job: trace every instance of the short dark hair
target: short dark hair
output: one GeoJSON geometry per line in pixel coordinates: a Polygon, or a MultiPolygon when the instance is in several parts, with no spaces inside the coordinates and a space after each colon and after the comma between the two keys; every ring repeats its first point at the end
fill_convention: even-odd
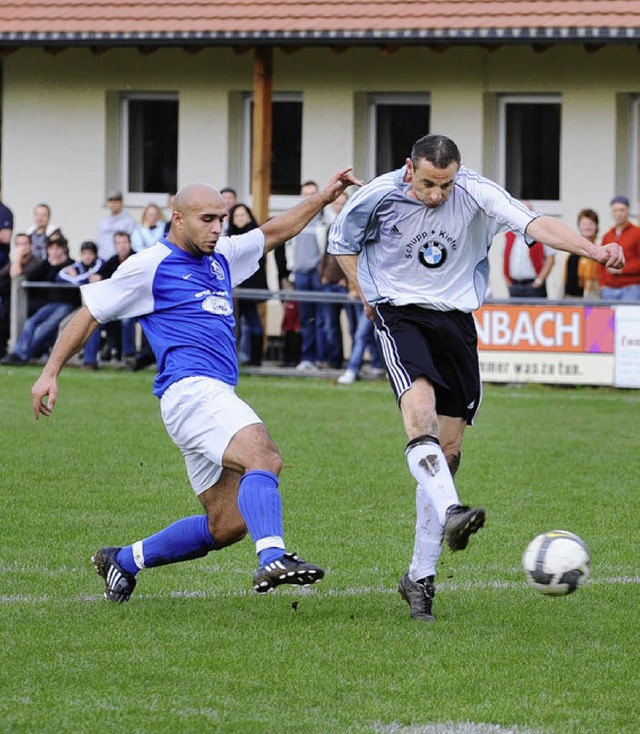
{"type": "Polygon", "coordinates": [[[116,237],[121,236],[126,236],[130,243],[131,241],[131,234],[125,231],[116,231],[114,234],[114,242],[116,237]]]}
{"type": "Polygon", "coordinates": [[[65,247],[69,246],[67,240],[60,230],[55,230],[47,239],[47,246],[51,244],[56,244],[65,247]]]}
{"type": "Polygon", "coordinates": [[[90,250],[96,254],[98,250],[97,247],[96,243],[93,241],[88,241],[90,240],[86,241],[83,241],[81,245],[80,250],[90,250]]]}
{"type": "Polygon", "coordinates": [[[220,194],[226,193],[230,193],[235,197],[237,197],[237,193],[236,190],[230,187],[225,187],[221,189],[220,190],[220,194]]]}
{"type": "Polygon", "coordinates": [[[460,164],[461,160],[460,152],[454,141],[445,136],[437,134],[429,134],[416,141],[413,145],[410,157],[413,165],[417,167],[420,159],[425,159],[439,169],[445,169],[452,163],[460,164]]]}
{"type": "Polygon", "coordinates": [[[595,223],[597,228],[599,225],[599,217],[596,211],[590,208],[585,208],[580,210],[577,217],[577,221],[578,225],[582,218],[586,218],[589,219],[595,223]]]}
{"type": "Polygon", "coordinates": [[[18,237],[25,237],[28,239],[29,243],[32,243],[32,239],[31,235],[26,232],[19,232],[15,234],[14,240],[17,240],[18,237]]]}

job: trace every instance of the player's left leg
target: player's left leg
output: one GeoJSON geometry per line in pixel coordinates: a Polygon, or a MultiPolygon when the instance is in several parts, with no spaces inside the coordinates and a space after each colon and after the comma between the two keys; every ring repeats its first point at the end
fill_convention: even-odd
{"type": "Polygon", "coordinates": [[[169,388],[161,398],[161,408],[164,422],[171,438],[182,452],[191,486],[208,513],[180,519],[152,536],[121,548],[114,546],[99,549],[92,558],[96,572],[105,579],[105,598],[119,602],[128,601],[136,585],[136,576],[140,570],[202,557],[211,551],[232,543],[244,536],[246,528],[236,504],[240,475],[237,471],[222,468],[222,456],[234,434],[247,425],[260,420],[248,406],[238,399],[232,387],[207,378],[184,379],[169,388]]]}
{"type": "Polygon", "coordinates": [[[211,551],[220,549],[241,540],[246,535],[246,527],[237,506],[237,498],[240,475],[232,470],[223,470],[218,481],[198,496],[207,513],[180,519],[151,536],[123,547],[100,548],[92,558],[97,573],[105,579],[105,598],[112,601],[123,602],[129,599],[135,587],[137,574],[142,570],[203,557],[211,551]]]}
{"type": "MultiPolygon", "coordinates": [[[[445,518],[444,527],[444,537],[449,545],[454,550],[461,550],[466,548],[470,535],[476,532],[484,525],[485,517],[485,512],[483,508],[471,508],[465,505],[459,505],[448,508],[445,518]]],[[[439,415],[438,419],[440,430],[440,441],[451,475],[455,475],[460,465],[462,438],[467,423],[466,419],[439,415]]]]}
{"type": "Polygon", "coordinates": [[[449,416],[438,415],[439,435],[439,439],[442,450],[444,454],[452,476],[454,477],[460,465],[463,434],[466,426],[466,421],[461,418],[456,418],[449,416]]]}
{"type": "Polygon", "coordinates": [[[400,407],[405,431],[408,441],[405,451],[407,462],[412,475],[424,490],[434,508],[439,522],[444,525],[447,509],[460,504],[458,495],[448,463],[440,442],[440,428],[436,408],[436,400],[434,386],[425,376],[414,379],[410,387],[400,396],[400,407]]]}

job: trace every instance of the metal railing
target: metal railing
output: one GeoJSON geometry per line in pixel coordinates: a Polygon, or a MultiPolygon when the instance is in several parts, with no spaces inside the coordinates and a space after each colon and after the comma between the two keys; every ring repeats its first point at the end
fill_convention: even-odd
{"type": "MultiPolygon", "coordinates": [[[[346,305],[355,303],[347,293],[334,293],[319,291],[300,291],[292,289],[272,290],[237,288],[233,291],[233,297],[251,300],[283,302],[290,301],[342,304],[346,305]]],[[[11,297],[11,345],[14,345],[27,317],[28,307],[28,291],[42,289],[74,289],[79,287],[69,283],[32,281],[25,280],[24,276],[17,276],[12,280],[11,297]]],[[[621,305],[620,301],[593,299],[510,298],[496,299],[485,300],[485,304],[504,305],[515,305],[576,306],[610,306],[621,305]]],[[[625,305],[640,305],[640,301],[624,301],[625,305]]]]}

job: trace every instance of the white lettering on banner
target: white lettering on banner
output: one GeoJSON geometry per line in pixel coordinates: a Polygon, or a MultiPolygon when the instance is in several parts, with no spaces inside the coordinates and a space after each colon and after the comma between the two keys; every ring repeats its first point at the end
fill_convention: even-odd
{"type": "MultiPolygon", "coordinates": [[[[537,330],[531,320],[529,314],[525,312],[520,312],[512,329],[512,336],[510,342],[513,345],[517,345],[523,342],[527,343],[531,346],[536,346],[537,330]]],[[[536,321],[536,323],[542,320],[543,314],[536,321]]],[[[539,328],[540,335],[543,335],[543,329],[539,328]]],[[[551,346],[548,344],[543,342],[543,346],[551,346]]]]}
{"type": "Polygon", "coordinates": [[[483,312],[480,324],[476,319],[479,340],[483,343],[494,346],[503,346],[509,343],[510,338],[508,326],[509,321],[509,317],[507,313],[503,311],[492,310],[483,312]]]}
{"type": "Polygon", "coordinates": [[[528,345],[530,347],[544,347],[548,348],[565,346],[565,337],[569,337],[571,347],[579,348],[581,337],[581,321],[579,312],[567,314],[560,311],[542,311],[534,319],[532,313],[527,311],[519,311],[513,324],[510,312],[494,309],[480,312],[480,320],[476,315],[476,323],[480,342],[489,347],[528,345]]]}
{"type": "Polygon", "coordinates": [[[561,312],[556,312],[556,324],[555,329],[558,345],[562,345],[564,343],[563,338],[564,334],[569,335],[571,340],[571,347],[577,347],[580,343],[580,339],[581,335],[580,330],[580,317],[579,313],[575,312],[570,316],[570,323],[564,325],[561,312]]]}

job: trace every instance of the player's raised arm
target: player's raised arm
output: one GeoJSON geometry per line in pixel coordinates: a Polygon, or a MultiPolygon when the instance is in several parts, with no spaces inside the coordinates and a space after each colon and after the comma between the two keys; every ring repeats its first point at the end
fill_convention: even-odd
{"type": "Polygon", "coordinates": [[[554,248],[587,257],[608,267],[619,269],[624,268],[625,260],[624,253],[621,247],[616,243],[598,246],[590,242],[560,222],[548,216],[540,216],[530,222],[526,229],[526,233],[537,241],[544,243],[554,248]]]}
{"type": "Polygon", "coordinates": [[[322,209],[333,201],[351,185],[362,185],[362,182],[351,173],[353,167],[347,167],[336,173],[318,193],[308,197],[292,208],[266,222],[260,227],[265,236],[265,252],[269,252],[279,245],[296,236],[322,209]]]}
{"type": "Polygon", "coordinates": [[[71,320],[57,339],[51,354],[40,376],[31,389],[34,418],[38,420],[40,415],[50,416],[57,400],[57,378],[62,368],[71,357],[80,350],[98,325],[98,322],[84,305],[71,320]]]}

